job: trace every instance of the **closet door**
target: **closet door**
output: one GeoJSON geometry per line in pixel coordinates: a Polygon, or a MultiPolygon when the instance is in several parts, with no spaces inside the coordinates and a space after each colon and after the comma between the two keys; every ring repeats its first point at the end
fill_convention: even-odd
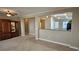
{"type": "Polygon", "coordinates": [[[2,20],[2,39],[9,39],[10,37],[10,21],[6,20],[2,20]]]}

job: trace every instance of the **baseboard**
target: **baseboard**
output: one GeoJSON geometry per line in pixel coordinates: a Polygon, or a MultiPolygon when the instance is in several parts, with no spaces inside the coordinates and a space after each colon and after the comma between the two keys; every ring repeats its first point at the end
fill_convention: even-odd
{"type": "Polygon", "coordinates": [[[40,38],[38,39],[41,40],[49,42],[58,44],[66,46],[70,48],[75,49],[79,51],[79,48],[72,46],[68,44],[57,42],[53,41],[40,38]]]}

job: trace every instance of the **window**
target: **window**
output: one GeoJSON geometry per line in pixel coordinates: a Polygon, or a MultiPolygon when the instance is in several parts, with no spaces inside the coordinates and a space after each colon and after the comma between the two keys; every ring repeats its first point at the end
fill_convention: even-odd
{"type": "Polygon", "coordinates": [[[15,22],[11,22],[11,32],[15,32],[16,30],[15,26],[15,22]]]}
{"type": "Polygon", "coordinates": [[[58,29],[59,27],[59,22],[57,22],[52,19],[51,20],[51,29],[58,29]]]}
{"type": "Polygon", "coordinates": [[[59,26],[59,22],[55,22],[54,24],[54,28],[57,29],[59,26]]]}
{"type": "Polygon", "coordinates": [[[72,12],[67,12],[65,13],[58,14],[52,15],[51,16],[51,29],[62,30],[67,30],[67,31],[71,30],[72,18],[72,12]]]}
{"type": "Polygon", "coordinates": [[[72,25],[72,12],[66,12],[64,13],[60,13],[47,16],[44,16],[40,17],[40,29],[49,29],[61,31],[71,31],[72,25]]]}
{"type": "Polygon", "coordinates": [[[66,29],[67,27],[67,25],[68,21],[64,21],[63,24],[63,29],[66,29]]]}

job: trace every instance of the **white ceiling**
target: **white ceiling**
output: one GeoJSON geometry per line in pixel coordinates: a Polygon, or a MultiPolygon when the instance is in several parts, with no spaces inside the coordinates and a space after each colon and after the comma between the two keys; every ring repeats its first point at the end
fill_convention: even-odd
{"type": "Polygon", "coordinates": [[[8,8],[7,9],[13,10],[17,12],[19,16],[26,16],[26,15],[38,13],[47,11],[51,11],[52,9],[52,11],[63,8],[64,7],[0,7],[1,10],[3,8],[4,9],[8,8]]]}

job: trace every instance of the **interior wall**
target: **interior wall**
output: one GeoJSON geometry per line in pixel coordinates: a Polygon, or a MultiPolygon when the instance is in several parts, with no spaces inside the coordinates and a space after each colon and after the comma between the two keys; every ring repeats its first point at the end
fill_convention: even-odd
{"type": "Polygon", "coordinates": [[[35,35],[35,18],[31,18],[30,20],[29,18],[29,34],[35,35]]]}
{"type": "Polygon", "coordinates": [[[53,13],[66,12],[71,12],[69,11],[73,12],[72,26],[71,32],[65,31],[56,31],[48,30],[44,30],[40,29],[39,34],[40,32],[39,37],[39,38],[43,39],[57,42],[67,44],[72,46],[75,47],[79,48],[79,8],[69,8],[71,9],[61,10],[53,13]]]}

